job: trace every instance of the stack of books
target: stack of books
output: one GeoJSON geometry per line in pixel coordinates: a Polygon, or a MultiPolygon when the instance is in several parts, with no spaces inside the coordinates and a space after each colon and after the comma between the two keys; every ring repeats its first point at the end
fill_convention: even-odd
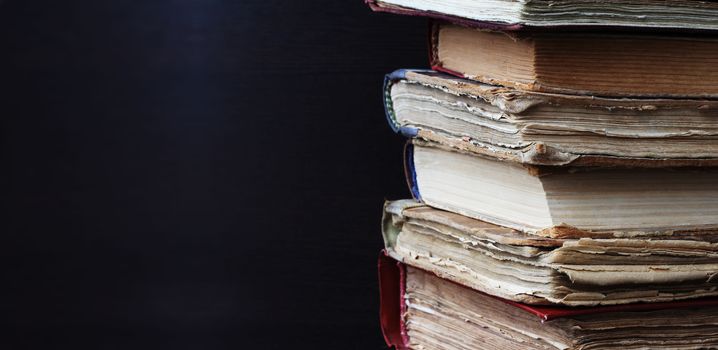
{"type": "Polygon", "coordinates": [[[405,149],[406,176],[414,199],[387,202],[383,222],[385,249],[379,261],[382,304],[381,323],[388,345],[403,349],[718,349],[718,34],[718,2],[684,0],[668,1],[644,0],[452,0],[369,0],[373,10],[431,17],[430,48],[431,70],[398,70],[385,77],[384,98],[389,126],[410,139],[405,149]]]}

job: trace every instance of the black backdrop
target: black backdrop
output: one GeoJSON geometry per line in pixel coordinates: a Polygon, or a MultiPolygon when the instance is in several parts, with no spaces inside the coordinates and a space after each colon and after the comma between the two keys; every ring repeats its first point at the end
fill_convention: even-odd
{"type": "Polygon", "coordinates": [[[380,97],[382,74],[401,67],[426,66],[425,20],[372,13],[359,1],[201,0],[72,1],[0,0],[0,105],[3,200],[2,239],[2,334],[0,344],[4,349],[69,348],[121,349],[142,347],[184,349],[300,348],[385,349],[378,324],[375,261],[380,247],[379,220],[383,199],[407,196],[400,166],[402,141],[385,126],[380,97]]]}

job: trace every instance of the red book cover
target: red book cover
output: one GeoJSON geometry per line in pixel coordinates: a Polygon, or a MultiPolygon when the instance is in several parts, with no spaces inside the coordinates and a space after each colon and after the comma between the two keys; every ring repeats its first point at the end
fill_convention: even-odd
{"type": "Polygon", "coordinates": [[[408,349],[408,339],[402,318],[406,307],[404,302],[405,270],[405,265],[389,257],[382,251],[379,257],[378,264],[380,299],[380,323],[384,338],[387,345],[398,350],[408,349]]]}
{"type": "MultiPolygon", "coordinates": [[[[404,302],[405,282],[405,265],[386,255],[383,250],[378,259],[378,264],[380,295],[380,321],[385,340],[388,346],[401,350],[408,349],[409,339],[402,317],[406,311],[406,306],[404,302]]],[[[711,306],[718,306],[718,298],[707,298],[685,301],[679,301],[659,303],[642,303],[610,306],[584,307],[544,306],[522,304],[488,295],[480,292],[473,291],[503,302],[537,316],[537,321],[543,322],[555,319],[582,315],[621,312],[633,312],[688,308],[695,308],[711,306]]]]}

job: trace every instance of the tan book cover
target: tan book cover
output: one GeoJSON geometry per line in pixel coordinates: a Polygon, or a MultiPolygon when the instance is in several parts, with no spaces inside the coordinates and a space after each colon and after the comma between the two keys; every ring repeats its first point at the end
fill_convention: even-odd
{"type": "Polygon", "coordinates": [[[587,30],[506,32],[487,30],[447,23],[436,23],[431,38],[432,67],[489,84],[511,87],[529,91],[601,96],[671,97],[716,98],[718,93],[718,38],[712,35],[643,33],[587,30]]]}

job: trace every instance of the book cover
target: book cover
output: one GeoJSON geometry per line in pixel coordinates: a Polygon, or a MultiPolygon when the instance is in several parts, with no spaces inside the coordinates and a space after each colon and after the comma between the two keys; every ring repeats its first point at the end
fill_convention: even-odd
{"type": "Polygon", "coordinates": [[[538,93],[485,84],[429,70],[401,69],[386,75],[384,81],[384,107],[387,121],[392,130],[409,138],[416,138],[446,146],[457,150],[523,164],[539,166],[563,166],[592,167],[596,166],[655,167],[708,167],[718,165],[718,101],[705,99],[627,98],[601,98],[590,96],[538,93]]]}
{"type": "MultiPolygon", "coordinates": [[[[613,306],[587,307],[541,306],[530,305],[509,301],[456,285],[451,282],[446,282],[453,289],[452,293],[460,292],[472,295],[476,298],[484,298],[492,303],[501,305],[506,312],[517,314],[528,321],[535,331],[541,331],[541,327],[564,327],[575,319],[586,321],[596,319],[610,322],[614,318],[619,325],[622,319],[640,320],[642,315],[646,317],[646,324],[662,318],[661,325],[667,326],[666,321],[674,324],[673,329],[677,329],[680,335],[679,325],[683,322],[696,326],[693,320],[682,320],[678,318],[671,318],[672,314],[680,314],[689,310],[695,315],[710,314],[718,305],[718,298],[706,298],[697,300],[659,303],[643,303],[613,306]],[[535,322],[531,323],[530,318],[535,318],[535,322]]],[[[378,259],[378,268],[380,288],[380,316],[382,332],[388,346],[398,349],[408,349],[411,341],[405,318],[409,308],[405,297],[406,287],[407,266],[393,259],[382,252],[378,259]]],[[[715,327],[708,322],[700,327],[715,327]]],[[[606,333],[605,329],[599,331],[606,333]]]]}
{"type": "Polygon", "coordinates": [[[452,22],[461,25],[487,29],[515,31],[530,30],[554,30],[562,28],[578,29],[592,27],[600,27],[605,30],[615,30],[709,31],[718,29],[718,23],[715,19],[718,12],[718,4],[702,1],[685,1],[663,2],[640,0],[610,0],[599,3],[593,2],[567,1],[558,3],[551,1],[527,1],[518,3],[510,1],[467,1],[461,6],[456,2],[448,4],[440,1],[400,1],[364,0],[373,11],[403,15],[425,17],[452,22]]]}

